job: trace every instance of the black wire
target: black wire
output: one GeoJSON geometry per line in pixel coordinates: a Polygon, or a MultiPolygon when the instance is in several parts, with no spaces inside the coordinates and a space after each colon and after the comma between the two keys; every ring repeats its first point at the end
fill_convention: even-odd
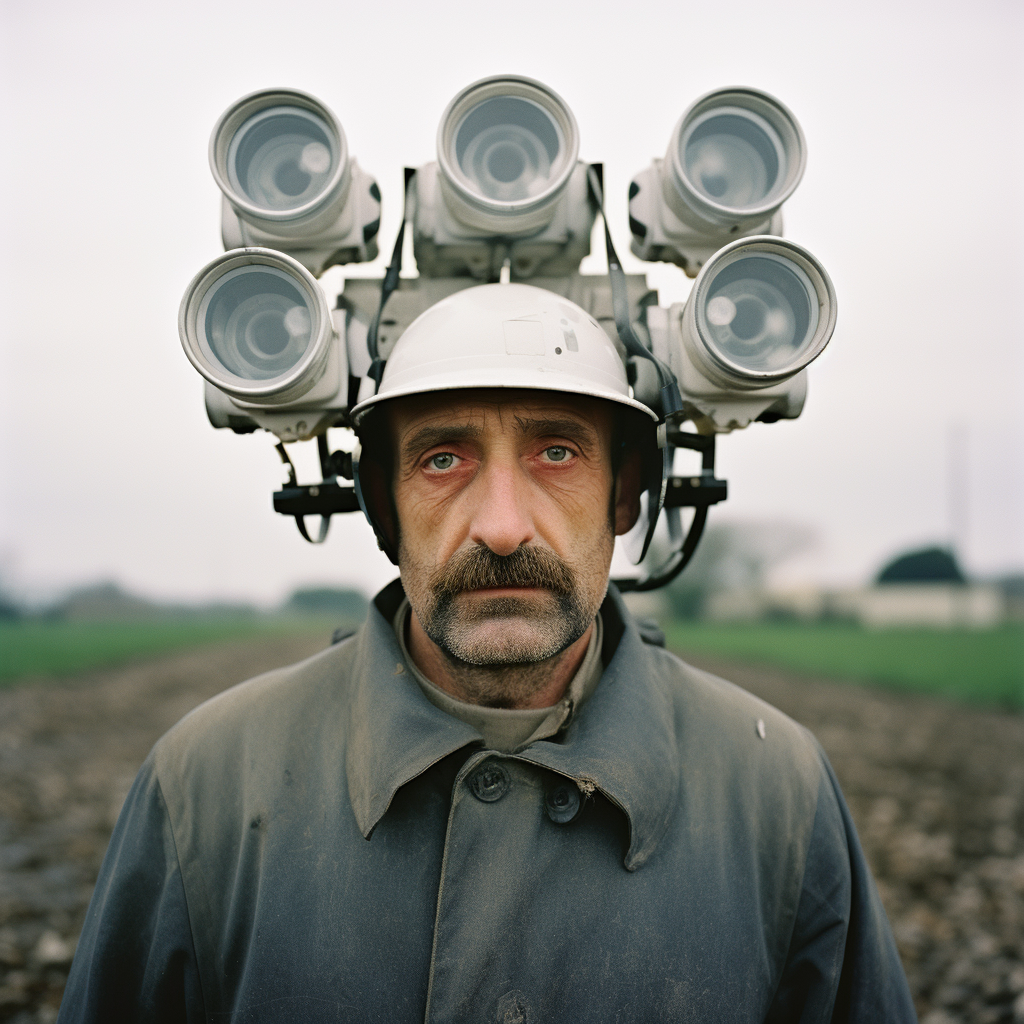
{"type": "MultiPolygon", "coordinates": [[[[324,543],[328,533],[330,521],[330,516],[321,516],[319,532],[316,541],[311,537],[306,528],[304,516],[295,515],[294,518],[298,529],[302,537],[308,542],[314,544],[324,543]]],[[[275,447],[280,456],[283,463],[287,466],[289,478],[288,483],[290,487],[298,487],[295,467],[283,443],[279,441],[275,447]]],[[[323,456],[323,448],[327,446],[325,438],[321,451],[321,461],[323,456]]],[[[320,435],[318,439],[318,444],[325,435],[320,435]]]]}
{"type": "Polygon", "coordinates": [[[389,298],[399,285],[405,232],[409,216],[409,194],[410,184],[415,176],[415,169],[404,168],[405,192],[403,203],[403,217],[393,250],[391,259],[382,281],[380,301],[376,312],[367,332],[367,347],[372,362],[368,374],[375,382],[375,393],[379,389],[386,361],[380,358],[378,343],[379,328],[384,308],[389,298]]]}
{"type": "Polygon", "coordinates": [[[280,440],[275,447],[282,461],[288,467],[289,480],[289,484],[293,487],[297,486],[297,479],[295,467],[284,445],[280,440]]]}
{"type": "Polygon", "coordinates": [[[696,506],[694,515],[681,548],[676,551],[657,569],[638,578],[617,579],[613,581],[621,592],[645,592],[665,586],[677,577],[691,560],[704,530],[709,506],[696,506]]]}
{"type": "Polygon", "coordinates": [[[603,188],[598,166],[591,164],[588,168],[588,184],[602,217],[614,316],[617,333],[630,355],[651,361],[657,372],[661,394],[661,422],[682,410],[682,398],[674,373],[638,337],[629,315],[628,294],[625,275],[617,255],[604,209],[603,188]]]}

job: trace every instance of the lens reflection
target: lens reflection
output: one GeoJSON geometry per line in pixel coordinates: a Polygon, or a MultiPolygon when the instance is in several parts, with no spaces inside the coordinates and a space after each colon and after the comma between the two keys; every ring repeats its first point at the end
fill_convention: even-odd
{"type": "Polygon", "coordinates": [[[278,211],[298,208],[318,196],[330,181],[337,157],[337,144],[326,122],[312,112],[297,107],[279,106],[260,111],[247,120],[236,133],[230,144],[228,156],[228,173],[232,186],[253,203],[264,209],[278,211]]]}
{"type": "Polygon", "coordinates": [[[797,366],[813,340],[818,320],[816,293],[805,273],[796,265],[770,255],[740,257],[725,267],[712,281],[704,304],[703,319],[714,348],[730,361],[754,372],[779,371],[797,366]]]}
{"type": "Polygon", "coordinates": [[[563,147],[561,134],[556,123],[542,107],[526,98],[500,96],[487,99],[476,106],[465,116],[456,133],[454,143],[456,161],[461,171],[485,198],[501,201],[514,201],[532,198],[547,189],[553,178],[552,170],[563,147]]]}
{"type": "Polygon", "coordinates": [[[718,204],[737,209],[754,206],[765,200],[774,189],[780,176],[781,143],[773,129],[762,119],[745,112],[715,114],[698,123],[682,140],[680,157],[688,179],[697,191],[718,204]]]}
{"type": "Polygon", "coordinates": [[[229,272],[218,280],[207,295],[200,310],[200,320],[211,352],[226,370],[246,380],[267,380],[281,376],[297,364],[312,343],[312,312],[304,294],[285,273],[272,267],[246,266],[229,272]]]}

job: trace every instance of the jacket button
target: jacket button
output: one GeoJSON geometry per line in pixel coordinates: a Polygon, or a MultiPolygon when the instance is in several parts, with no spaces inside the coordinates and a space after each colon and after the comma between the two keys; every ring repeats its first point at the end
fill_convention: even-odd
{"type": "Polygon", "coordinates": [[[549,789],[545,797],[545,806],[546,812],[551,820],[559,824],[565,824],[571,822],[579,813],[581,805],[580,793],[578,787],[574,784],[565,782],[557,784],[549,789]]]}
{"type": "Polygon", "coordinates": [[[510,779],[506,770],[500,765],[492,761],[487,761],[470,776],[469,784],[472,791],[477,798],[485,802],[493,802],[502,798],[510,787],[510,779]]]}

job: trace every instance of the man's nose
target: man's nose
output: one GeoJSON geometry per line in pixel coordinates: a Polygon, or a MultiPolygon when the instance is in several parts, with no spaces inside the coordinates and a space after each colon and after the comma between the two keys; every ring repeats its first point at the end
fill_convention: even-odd
{"type": "Polygon", "coordinates": [[[535,533],[532,515],[529,506],[529,489],[514,465],[496,463],[485,467],[474,482],[475,504],[470,529],[470,541],[485,545],[497,555],[507,556],[520,546],[533,540],[535,533]]]}

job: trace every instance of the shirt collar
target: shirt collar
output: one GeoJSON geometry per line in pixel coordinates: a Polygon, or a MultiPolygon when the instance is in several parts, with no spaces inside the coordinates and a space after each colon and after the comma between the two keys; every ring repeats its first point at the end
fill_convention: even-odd
{"type": "MultiPolygon", "coordinates": [[[[679,755],[674,726],[674,710],[662,662],[643,641],[616,588],[611,584],[602,609],[606,669],[594,694],[557,739],[536,741],[514,756],[573,778],[585,792],[596,788],[625,813],[630,824],[630,845],[623,863],[633,871],[646,861],[664,834],[679,793],[679,755]]],[[[397,579],[374,598],[365,627],[357,634],[346,766],[350,797],[359,829],[368,839],[399,788],[448,755],[465,746],[481,742],[477,730],[430,704],[408,672],[391,623],[405,594],[397,579]]]]}

